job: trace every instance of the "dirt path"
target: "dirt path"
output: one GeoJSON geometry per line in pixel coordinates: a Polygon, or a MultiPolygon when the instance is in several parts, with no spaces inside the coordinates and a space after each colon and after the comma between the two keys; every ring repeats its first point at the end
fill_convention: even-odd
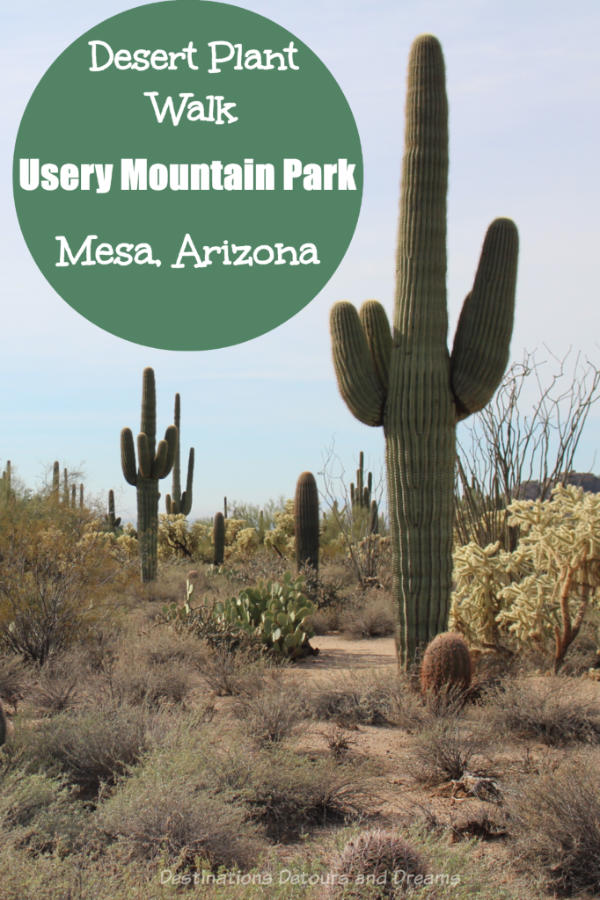
{"type": "Polygon", "coordinates": [[[305,669],[311,672],[317,673],[333,670],[351,670],[396,667],[396,652],[394,639],[390,637],[364,640],[347,640],[338,634],[316,636],[310,639],[311,645],[319,650],[319,654],[300,661],[293,667],[305,669]]]}

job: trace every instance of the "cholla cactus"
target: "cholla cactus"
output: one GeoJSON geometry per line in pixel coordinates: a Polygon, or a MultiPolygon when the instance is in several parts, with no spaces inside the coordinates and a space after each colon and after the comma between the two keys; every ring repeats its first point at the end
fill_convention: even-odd
{"type": "Polygon", "coordinates": [[[483,549],[471,542],[455,551],[456,590],[453,597],[451,624],[479,645],[507,643],[518,649],[531,645],[548,649],[554,647],[555,668],[559,668],[570,644],[575,639],[589,605],[600,606],[600,495],[585,492],[580,488],[559,486],[554,489],[550,499],[545,501],[515,501],[508,506],[508,525],[519,527],[520,537],[518,545],[512,553],[505,552],[498,543],[483,549]]]}
{"type": "Polygon", "coordinates": [[[414,41],[409,61],[405,140],[396,267],[397,279],[392,333],[383,306],[370,300],[358,312],[349,302],[338,303],[332,308],[331,325],[334,364],[340,391],[351,412],[366,425],[384,427],[397,620],[397,645],[400,663],[406,668],[430,639],[447,627],[451,589],[456,422],[485,407],[499,384],[507,364],[513,319],[518,239],[515,223],[508,219],[496,219],[488,229],[473,286],[463,305],[451,354],[447,346],[446,269],[446,205],[448,154],[447,106],[443,55],[438,40],[425,34],[414,41]]]}

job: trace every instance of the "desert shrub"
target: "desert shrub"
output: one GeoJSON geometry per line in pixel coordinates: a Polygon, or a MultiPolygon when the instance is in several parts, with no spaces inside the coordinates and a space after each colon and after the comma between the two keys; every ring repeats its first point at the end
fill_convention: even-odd
{"type": "Polygon", "coordinates": [[[0,656],[0,698],[15,708],[25,695],[30,685],[30,675],[28,670],[19,659],[11,655],[6,656],[0,656]]]}
{"type": "Polygon", "coordinates": [[[441,784],[451,780],[457,780],[467,773],[475,755],[481,751],[485,743],[483,733],[473,734],[468,732],[464,725],[457,717],[446,716],[442,718],[435,717],[413,738],[408,766],[410,772],[417,782],[429,785],[441,784]]]}
{"type": "Polygon", "coordinates": [[[259,692],[241,697],[236,706],[236,713],[246,724],[253,740],[261,746],[279,742],[293,733],[299,726],[305,712],[305,704],[302,700],[298,685],[283,685],[272,683],[266,686],[259,692]]]}
{"type": "Polygon", "coordinates": [[[579,742],[600,744],[600,705],[599,692],[596,686],[556,676],[536,680],[520,678],[508,680],[485,696],[485,715],[493,729],[502,734],[509,733],[520,738],[538,740],[549,745],[561,745],[579,742]]]}
{"type": "Polygon", "coordinates": [[[141,705],[151,708],[159,708],[164,704],[181,704],[190,691],[192,674],[185,666],[166,663],[150,665],[139,660],[122,658],[115,667],[110,678],[110,694],[120,702],[136,706],[141,705]]]}
{"type": "Polygon", "coordinates": [[[121,570],[110,551],[110,536],[94,530],[94,523],[86,513],[52,503],[52,500],[16,503],[3,510],[0,531],[0,555],[3,559],[0,574],[0,648],[23,655],[26,660],[43,663],[51,653],[61,651],[86,635],[94,624],[106,616],[106,601],[109,589],[115,586],[121,570]]]}
{"type": "Polygon", "coordinates": [[[56,713],[72,707],[77,704],[79,688],[82,682],[82,674],[84,670],[80,654],[68,652],[52,657],[42,666],[38,669],[32,692],[32,700],[36,710],[46,713],[56,713]]]}
{"type": "Polygon", "coordinates": [[[317,684],[308,691],[307,701],[310,710],[315,718],[322,720],[333,720],[342,725],[356,725],[360,724],[379,726],[394,724],[410,730],[420,724],[424,716],[423,707],[410,689],[407,680],[394,674],[365,671],[342,676],[317,684]]]}
{"type": "Polygon", "coordinates": [[[395,616],[393,600],[390,596],[378,590],[372,590],[366,594],[363,602],[341,614],[340,619],[340,627],[346,636],[353,638],[370,638],[393,635],[395,628],[395,616]]]}
{"type": "Polygon", "coordinates": [[[264,544],[267,548],[272,548],[279,554],[287,558],[293,558],[295,553],[294,501],[290,499],[285,502],[284,508],[274,513],[274,527],[265,533],[264,544]]]}
{"type": "Polygon", "coordinates": [[[553,771],[531,778],[515,786],[506,799],[517,862],[536,874],[540,874],[545,878],[548,888],[560,896],[570,896],[584,890],[597,896],[600,891],[600,781],[597,755],[566,759],[553,771]]]}
{"type": "Polygon", "coordinates": [[[152,721],[143,709],[125,706],[106,706],[93,709],[60,713],[37,725],[35,732],[21,733],[23,759],[29,768],[63,778],[87,797],[97,794],[102,784],[112,784],[134,764],[150,744],[152,721]]]}
{"type": "Polygon", "coordinates": [[[85,809],[80,801],[74,800],[64,782],[43,773],[27,773],[20,771],[13,771],[1,778],[0,787],[0,833],[3,843],[8,843],[14,847],[26,847],[29,852],[42,853],[57,851],[62,855],[74,849],[80,840],[86,817],[85,809]]]}
{"type": "Polygon", "coordinates": [[[266,674],[270,671],[269,661],[262,656],[257,656],[256,649],[239,648],[233,651],[223,647],[209,648],[209,650],[198,668],[203,679],[218,696],[252,696],[262,688],[266,674]]]}
{"type": "Polygon", "coordinates": [[[207,526],[203,526],[198,523],[190,524],[184,514],[161,514],[159,518],[158,531],[158,554],[160,559],[164,561],[178,559],[195,559],[202,556],[202,550],[206,556],[210,547],[210,538],[207,526]]]}
{"type": "Polygon", "coordinates": [[[348,821],[359,816],[372,789],[365,772],[347,763],[341,764],[330,758],[312,758],[276,745],[273,749],[254,754],[250,771],[244,771],[244,780],[239,786],[237,796],[247,805],[254,820],[263,825],[271,839],[278,840],[296,838],[311,826],[348,821]]]}
{"type": "Polygon", "coordinates": [[[164,774],[148,764],[138,768],[96,811],[94,823],[101,845],[118,842],[119,848],[130,859],[153,859],[157,858],[179,870],[194,870],[199,862],[212,868],[239,866],[245,867],[256,858],[259,849],[257,828],[248,822],[248,812],[242,805],[229,802],[225,796],[213,794],[190,781],[188,775],[173,769],[165,779],[164,774]]]}
{"type": "Polygon", "coordinates": [[[403,837],[389,830],[374,829],[360,833],[349,840],[333,863],[331,874],[332,888],[329,893],[330,897],[359,900],[365,896],[365,885],[373,885],[374,889],[369,892],[369,897],[385,899],[397,897],[415,885],[415,876],[424,877],[427,873],[427,867],[421,853],[403,837]]]}

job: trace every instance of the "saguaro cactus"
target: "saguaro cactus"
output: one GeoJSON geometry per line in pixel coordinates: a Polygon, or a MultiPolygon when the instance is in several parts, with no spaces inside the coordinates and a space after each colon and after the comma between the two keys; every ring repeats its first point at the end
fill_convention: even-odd
{"type": "Polygon", "coordinates": [[[115,532],[118,530],[121,524],[121,517],[116,517],[115,510],[115,503],[114,492],[111,488],[108,493],[108,512],[105,518],[108,527],[110,531],[115,532]]]}
{"type": "Polygon", "coordinates": [[[364,453],[360,450],[359,457],[359,466],[356,473],[356,486],[353,482],[350,485],[351,502],[353,507],[369,508],[371,503],[372,481],[372,473],[369,472],[367,478],[367,484],[364,483],[364,453]]]}
{"type": "Polygon", "coordinates": [[[12,489],[11,485],[12,481],[12,476],[11,461],[8,459],[0,480],[0,499],[6,502],[12,497],[12,489]]]}
{"type": "Polygon", "coordinates": [[[316,571],[318,570],[319,552],[319,511],[318,492],[315,478],[311,472],[304,472],[299,476],[296,487],[294,512],[296,559],[298,569],[307,565],[316,571]]]}
{"type": "Polygon", "coordinates": [[[225,534],[225,518],[222,512],[217,512],[214,517],[213,526],[213,543],[214,549],[213,562],[215,566],[222,565],[224,560],[225,534]]]}
{"type": "Polygon", "coordinates": [[[174,423],[177,430],[177,443],[173,467],[172,494],[166,494],[166,508],[167,514],[179,514],[188,515],[191,509],[192,501],[192,486],[194,466],[194,448],[190,448],[188,462],[186,485],[186,490],[181,494],[180,449],[181,432],[180,427],[180,395],[176,392],[174,410],[174,423]]]}
{"type": "Polygon", "coordinates": [[[137,528],[140,551],[142,582],[148,582],[156,579],[157,561],[159,479],[166,477],[172,469],[177,441],[177,428],[171,424],[166,430],[164,438],[156,444],[156,397],[154,371],[149,367],[143,371],[143,383],[141,417],[141,430],[137,438],[137,467],[135,449],[132,432],[129,428],[124,428],[121,433],[121,460],[123,473],[127,482],[136,487],[137,497],[137,528]]]}
{"type": "Polygon", "coordinates": [[[419,649],[447,627],[452,567],[453,481],[455,458],[455,428],[458,421],[484,407],[498,386],[507,363],[513,319],[518,245],[517,229],[510,219],[496,219],[487,231],[473,287],[463,304],[451,356],[447,350],[446,267],[446,209],[448,144],[444,62],[439,41],[428,34],[415,40],[409,59],[405,138],[396,269],[397,277],[392,334],[383,308],[377,301],[367,301],[359,312],[347,301],[334,305],[331,315],[333,355],[339,388],[352,413],[365,424],[384,427],[395,592],[397,604],[397,645],[400,664],[406,668],[415,658],[419,649]]]}

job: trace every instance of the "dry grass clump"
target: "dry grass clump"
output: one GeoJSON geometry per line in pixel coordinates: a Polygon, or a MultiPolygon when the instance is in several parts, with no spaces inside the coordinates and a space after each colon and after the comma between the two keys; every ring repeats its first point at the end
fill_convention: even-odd
{"type": "Polygon", "coordinates": [[[111,696],[121,703],[148,707],[155,710],[166,704],[182,704],[190,690],[193,673],[185,666],[166,663],[152,665],[144,662],[140,659],[127,660],[121,659],[116,665],[111,675],[109,684],[111,696]]]}
{"type": "Polygon", "coordinates": [[[80,844],[85,825],[86,814],[83,804],[73,798],[64,781],[41,773],[30,773],[14,770],[5,774],[1,779],[0,800],[0,841],[4,846],[9,845],[16,848],[26,848],[29,853],[35,854],[59,851],[63,856],[80,844]]]}
{"type": "Polygon", "coordinates": [[[517,862],[531,872],[543,876],[548,888],[560,896],[571,896],[579,892],[588,891],[595,896],[600,895],[600,779],[597,754],[589,753],[585,755],[567,758],[554,770],[518,783],[508,797],[508,809],[517,862]]]}
{"type": "Polygon", "coordinates": [[[31,679],[27,668],[19,658],[13,655],[0,655],[0,698],[15,709],[20,701],[24,698],[29,688],[31,679]]]}
{"type": "Polygon", "coordinates": [[[517,678],[508,681],[488,694],[484,708],[486,717],[491,727],[501,734],[511,733],[515,737],[538,740],[548,745],[557,746],[580,742],[596,744],[600,742],[600,686],[558,676],[537,679],[517,678]]]}
{"type": "Polygon", "coordinates": [[[208,647],[204,658],[197,666],[199,674],[208,687],[218,696],[252,696],[261,690],[267,677],[277,666],[272,659],[262,656],[257,656],[254,649],[241,647],[234,649],[229,649],[225,647],[208,647]]]}
{"type": "Polygon", "coordinates": [[[350,675],[344,674],[318,683],[308,693],[307,702],[312,715],[317,719],[331,721],[347,726],[360,724],[377,726],[396,725],[411,730],[419,726],[424,718],[424,708],[411,689],[408,680],[397,675],[384,672],[366,671],[350,675]]]}
{"type": "Polygon", "coordinates": [[[369,798],[370,788],[367,771],[351,764],[341,764],[330,758],[310,757],[276,745],[272,750],[256,753],[247,780],[240,788],[239,797],[248,807],[254,820],[263,825],[269,837],[275,841],[295,839],[311,827],[349,821],[360,816],[369,798]]]}
{"type": "Polygon", "coordinates": [[[273,682],[268,684],[258,693],[240,697],[236,705],[236,713],[245,723],[254,742],[261,746],[277,743],[294,733],[298,728],[305,714],[306,708],[299,686],[294,684],[284,685],[273,682]]]}
{"type": "Polygon", "coordinates": [[[86,797],[94,797],[98,792],[102,784],[112,784],[137,761],[150,744],[153,721],[144,709],[127,706],[105,706],[92,709],[62,712],[36,726],[35,730],[23,728],[15,731],[15,744],[27,768],[61,777],[86,797]]]}
{"type": "Polygon", "coordinates": [[[456,716],[433,717],[429,722],[413,739],[408,766],[410,772],[417,782],[428,785],[435,785],[459,779],[466,773],[475,774],[470,767],[474,758],[484,748],[486,741],[482,733],[475,734],[470,731],[467,725],[456,716]]]}
{"type": "Polygon", "coordinates": [[[212,868],[235,866],[245,868],[255,860],[260,848],[257,828],[250,823],[247,810],[241,805],[229,802],[224,795],[215,795],[190,781],[189,777],[174,771],[167,780],[148,764],[133,775],[98,808],[94,821],[97,837],[101,845],[118,843],[119,850],[129,859],[150,860],[158,858],[179,870],[194,870],[199,862],[212,868]]]}
{"type": "Polygon", "coordinates": [[[394,634],[395,626],[395,618],[393,598],[388,593],[383,593],[379,590],[368,591],[361,603],[343,613],[340,617],[340,629],[348,639],[372,638],[387,636],[394,634]]]}

